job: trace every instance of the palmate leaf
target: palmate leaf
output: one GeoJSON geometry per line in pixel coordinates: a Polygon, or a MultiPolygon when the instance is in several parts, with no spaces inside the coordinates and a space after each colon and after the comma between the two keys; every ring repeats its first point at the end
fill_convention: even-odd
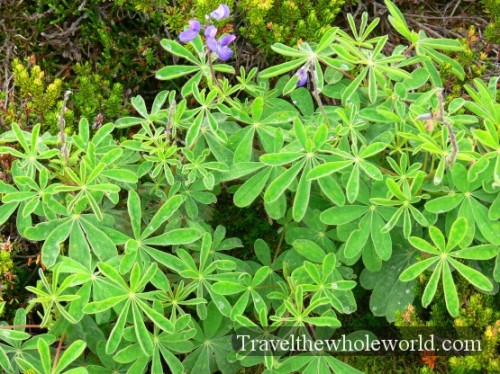
{"type": "Polygon", "coordinates": [[[495,257],[499,251],[494,245],[486,245],[454,250],[463,239],[467,231],[467,220],[462,217],[453,222],[447,242],[442,232],[434,226],[429,227],[429,233],[434,245],[418,237],[410,237],[410,243],[431,257],[423,259],[404,270],[399,277],[401,281],[406,282],[414,279],[435,264],[432,274],[422,296],[422,306],[427,307],[434,298],[440,278],[442,279],[444,295],[447,308],[451,316],[457,317],[459,313],[459,300],[451,269],[453,268],[470,283],[484,292],[493,291],[493,285],[490,279],[483,274],[456,259],[465,259],[486,260],[495,257]]]}
{"type": "Polygon", "coordinates": [[[150,307],[150,300],[154,300],[155,296],[143,291],[147,283],[153,279],[157,270],[157,266],[154,262],[141,276],[141,271],[138,264],[134,265],[129,283],[128,285],[120,274],[111,266],[105,263],[99,263],[99,268],[105,279],[114,284],[109,297],[104,300],[91,302],[83,307],[84,314],[95,314],[119,306],[118,311],[118,319],[109,336],[106,346],[106,353],[111,354],[117,349],[122,339],[123,332],[127,322],[127,318],[130,314],[134,323],[134,329],[137,340],[143,352],[147,357],[152,353],[152,343],[151,338],[146,329],[144,315],[160,329],[169,332],[174,332],[174,324],[164,316],[150,307]]]}

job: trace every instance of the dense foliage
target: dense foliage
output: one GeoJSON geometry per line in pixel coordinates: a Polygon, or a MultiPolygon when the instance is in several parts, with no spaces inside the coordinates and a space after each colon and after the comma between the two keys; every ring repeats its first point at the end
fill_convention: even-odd
{"type": "MultiPolygon", "coordinates": [[[[464,86],[469,97],[447,101],[439,68],[446,63],[450,74],[463,81],[465,69],[447,54],[463,51],[462,43],[449,39],[436,39],[410,29],[398,8],[388,0],[389,21],[405,42],[387,53],[388,37],[371,35],[380,20],[369,21],[365,12],[358,26],[349,15],[350,34],[338,28],[328,28],[316,42],[302,42],[295,48],[277,42],[271,48],[287,61],[267,68],[235,71],[226,61],[234,36],[215,28],[230,12],[221,6],[198,24],[190,22],[180,40],[162,39],[161,46],[179,61],[156,71],[156,79],[178,83],[179,90],[160,91],[149,108],[141,95],[130,100],[136,114],[94,127],[83,117],[74,132],[67,134],[64,116],[55,117],[56,135],[44,130],[40,123],[11,123],[11,130],[0,135],[3,175],[0,184],[0,224],[15,220],[17,232],[27,240],[41,243],[41,263],[36,286],[26,287],[35,296],[0,328],[0,364],[7,373],[117,372],[236,373],[243,367],[266,373],[313,372],[359,373],[342,359],[327,354],[276,357],[238,355],[231,348],[232,334],[241,327],[251,327],[263,333],[293,326],[297,331],[314,332],[325,326],[340,327],[344,318],[355,313],[361,301],[355,296],[359,289],[370,290],[369,309],[373,315],[394,322],[415,305],[429,308],[445,298],[445,314],[464,320],[463,288],[497,296],[500,279],[500,162],[498,77],[464,86]],[[278,229],[276,241],[255,240],[252,247],[243,248],[241,239],[227,236],[225,227],[213,221],[210,209],[222,191],[231,194],[234,205],[240,209],[262,203],[267,219],[278,229]],[[27,323],[27,316],[36,312],[36,324],[27,323]],[[43,334],[28,334],[37,327],[43,334]]],[[[40,85],[41,95],[51,92],[40,85]]]]}

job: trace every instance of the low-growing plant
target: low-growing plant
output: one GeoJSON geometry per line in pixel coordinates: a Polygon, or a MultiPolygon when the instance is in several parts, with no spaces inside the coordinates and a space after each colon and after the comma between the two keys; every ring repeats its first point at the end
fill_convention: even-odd
{"type": "Polygon", "coordinates": [[[459,317],[461,308],[455,285],[459,273],[480,292],[497,293],[500,279],[500,193],[500,166],[499,139],[500,107],[496,101],[498,77],[466,87],[471,100],[456,98],[446,106],[438,66],[449,62],[453,74],[463,78],[464,69],[445,53],[463,49],[456,40],[430,38],[423,32],[410,30],[396,5],[386,0],[391,24],[407,42],[386,54],[387,36],[371,37],[378,22],[364,14],[358,27],[349,15],[350,34],[332,27],[315,43],[302,42],[296,49],[279,43],[271,48],[290,60],[262,71],[242,69],[231,83],[224,74],[236,74],[232,66],[223,62],[232,56],[231,43],[238,36],[219,32],[216,23],[231,16],[224,3],[201,20],[191,20],[178,41],[163,39],[161,46],[184,62],[162,68],[155,75],[160,80],[179,80],[180,91],[160,91],[149,109],[141,95],[131,99],[137,115],[124,117],[93,130],[84,117],[72,135],[42,133],[39,123],[28,132],[16,124],[0,137],[0,154],[15,157],[1,184],[0,223],[15,219],[20,236],[40,243],[43,266],[27,310],[20,309],[13,324],[0,327],[0,364],[6,372],[72,372],[235,373],[245,366],[265,373],[314,372],[359,373],[339,357],[322,352],[306,355],[266,354],[251,357],[234,351],[231,337],[242,328],[252,328],[260,335],[292,331],[312,335],[331,334],[357,309],[356,288],[372,289],[369,304],[372,314],[393,321],[413,303],[418,303],[414,277],[431,274],[421,300],[424,307],[431,305],[441,279],[448,313],[459,317]],[[232,194],[235,207],[262,204],[270,222],[278,228],[276,242],[256,240],[253,248],[242,248],[240,239],[227,237],[223,226],[212,227],[210,208],[221,191],[232,194]],[[22,320],[32,310],[40,323],[27,325],[22,320]],[[30,336],[23,328],[46,329],[48,334],[30,336]],[[122,129],[132,129],[128,137],[120,137],[122,129]],[[49,347],[58,340],[56,352],[49,347]],[[235,253],[247,252],[244,260],[235,253]]]}

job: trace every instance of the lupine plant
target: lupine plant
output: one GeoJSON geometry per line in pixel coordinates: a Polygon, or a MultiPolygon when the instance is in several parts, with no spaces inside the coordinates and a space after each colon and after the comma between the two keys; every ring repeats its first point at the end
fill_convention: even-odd
{"type": "Polygon", "coordinates": [[[218,31],[217,22],[232,15],[224,4],[201,20],[191,20],[178,40],[161,40],[163,48],[178,58],[180,63],[159,69],[156,78],[175,83],[179,89],[159,92],[149,111],[142,96],[131,99],[137,115],[121,118],[94,131],[84,118],[72,135],[42,133],[39,125],[24,129],[14,123],[11,130],[0,135],[0,154],[15,158],[0,186],[0,223],[14,222],[21,237],[41,244],[41,264],[36,285],[27,288],[34,295],[25,309],[19,309],[14,320],[0,324],[0,366],[7,373],[97,373],[110,372],[237,373],[243,366],[267,373],[359,373],[334,354],[245,356],[231,350],[232,335],[241,328],[252,328],[262,334],[294,327],[314,334],[325,326],[334,331],[357,310],[356,289],[370,290],[370,312],[393,322],[410,304],[429,308],[438,295],[444,295],[449,315],[458,317],[463,299],[455,284],[461,276],[478,292],[497,293],[500,280],[500,171],[498,77],[466,87],[469,96],[448,101],[439,74],[439,64],[450,63],[453,74],[462,79],[465,71],[448,54],[462,49],[459,41],[436,39],[410,29],[394,3],[386,0],[390,23],[401,36],[401,44],[387,49],[388,36],[373,36],[378,18],[369,23],[365,13],[358,24],[348,15],[350,33],[332,26],[319,40],[288,46],[278,43],[271,47],[285,61],[261,71],[241,69],[238,74],[228,63],[235,52],[231,48],[236,36],[218,31]],[[262,206],[276,233],[276,241],[256,240],[254,248],[242,248],[240,239],[226,236],[226,230],[211,218],[210,212],[220,194],[231,194],[235,207],[262,206]],[[26,315],[33,314],[34,324],[26,324],[26,315]],[[421,296],[417,283],[426,284],[421,296]]]}

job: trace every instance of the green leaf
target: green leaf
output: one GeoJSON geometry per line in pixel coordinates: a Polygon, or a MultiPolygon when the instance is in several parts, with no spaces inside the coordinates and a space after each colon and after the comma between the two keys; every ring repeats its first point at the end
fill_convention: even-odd
{"type": "Polygon", "coordinates": [[[329,28],[323,35],[320,40],[317,47],[316,48],[316,53],[317,53],[321,52],[329,47],[335,39],[338,30],[337,26],[333,28],[329,28]]]}
{"type": "Polygon", "coordinates": [[[317,263],[321,263],[326,255],[325,251],[314,242],[306,239],[296,239],[292,244],[294,248],[300,255],[313,262],[317,263]]]}
{"type": "Polygon", "coordinates": [[[304,165],[305,160],[301,160],[288,169],[279,176],[273,181],[271,183],[267,189],[264,195],[264,199],[266,203],[271,203],[277,200],[285,191],[291,184],[304,165]]]}
{"type": "Polygon", "coordinates": [[[384,223],[378,214],[374,213],[372,215],[371,228],[370,232],[375,251],[380,258],[385,261],[389,260],[391,256],[392,252],[392,241],[391,237],[389,233],[382,232],[382,230],[384,223]]]}
{"type": "Polygon", "coordinates": [[[144,321],[141,313],[136,303],[132,303],[132,307],[133,323],[136,336],[143,353],[147,356],[150,356],[153,350],[153,344],[149,333],[144,324],[144,321]]]}
{"type": "Polygon", "coordinates": [[[106,344],[106,353],[111,354],[117,349],[120,342],[122,338],[125,324],[127,319],[130,305],[130,300],[127,300],[126,303],[122,309],[116,322],[110,334],[106,344]]]}
{"type": "Polygon", "coordinates": [[[83,312],[87,314],[94,314],[102,312],[107,310],[124,301],[128,297],[125,295],[119,295],[121,296],[116,296],[105,299],[106,300],[92,302],[88,304],[83,307],[83,312]]]}
{"type": "Polygon", "coordinates": [[[443,234],[437,227],[433,226],[432,225],[429,229],[429,233],[431,238],[433,242],[436,246],[441,252],[445,252],[446,248],[446,244],[444,235],[443,234]]]}
{"type": "Polygon", "coordinates": [[[164,67],[157,71],[155,77],[160,80],[169,80],[184,76],[195,72],[201,69],[197,66],[181,65],[170,65],[164,67]]]}
{"type": "Polygon", "coordinates": [[[133,232],[135,238],[139,238],[141,233],[141,226],[142,216],[141,203],[140,198],[137,192],[130,189],[127,204],[128,212],[130,219],[133,232]]]}
{"type": "Polygon", "coordinates": [[[153,217],[141,236],[141,239],[147,238],[152,234],[166,221],[178,210],[185,199],[182,195],[174,195],[167,200],[157,212],[153,217]]]}
{"type": "Polygon", "coordinates": [[[82,354],[86,348],[87,344],[82,340],[76,340],[66,349],[60,358],[55,369],[55,374],[59,374],[82,354]]]}
{"type": "Polygon", "coordinates": [[[448,255],[458,258],[474,260],[486,260],[491,259],[496,256],[499,251],[497,246],[490,244],[486,244],[484,245],[480,245],[460,250],[452,252],[448,255]]]}
{"type": "Polygon", "coordinates": [[[448,51],[463,51],[464,49],[463,45],[459,41],[454,39],[440,38],[435,39],[431,38],[426,38],[419,41],[419,45],[424,45],[433,49],[436,49],[448,51]]]}
{"type": "Polygon", "coordinates": [[[455,318],[459,316],[459,301],[457,292],[456,287],[454,283],[452,275],[448,262],[443,262],[443,287],[446,305],[447,309],[451,316],[455,318]]]}
{"type": "Polygon", "coordinates": [[[403,15],[396,5],[389,0],[384,0],[385,4],[390,13],[389,20],[391,24],[396,30],[399,33],[409,41],[412,42],[412,34],[409,28],[403,15]]]}
{"type": "Polygon", "coordinates": [[[49,345],[47,343],[44,339],[39,339],[37,343],[37,348],[39,352],[41,360],[41,363],[43,368],[46,373],[50,373],[52,371],[51,368],[51,361],[52,363],[49,345]]]}
{"type": "Polygon", "coordinates": [[[272,170],[271,168],[267,168],[260,171],[249,179],[242,185],[238,189],[234,195],[233,200],[235,205],[240,208],[248,206],[257,198],[262,191],[268,180],[272,170]]]}
{"type": "Polygon", "coordinates": [[[448,252],[450,251],[461,243],[463,239],[464,239],[468,229],[467,226],[467,220],[463,217],[459,217],[453,224],[449,233],[448,242],[446,246],[446,251],[448,252]]]}
{"type": "Polygon", "coordinates": [[[406,201],[408,199],[405,195],[401,190],[398,184],[392,179],[388,178],[387,180],[386,178],[386,185],[393,196],[402,201],[406,201]]]}
{"type": "Polygon", "coordinates": [[[452,258],[448,258],[449,263],[470,283],[484,292],[489,292],[493,290],[493,285],[489,279],[480,272],[465,265],[452,258]]]}
{"type": "Polygon", "coordinates": [[[241,285],[237,283],[226,281],[221,281],[213,284],[212,287],[213,291],[221,295],[231,295],[239,293],[246,291],[246,286],[241,285]]]}
{"type": "Polygon", "coordinates": [[[255,130],[254,126],[250,126],[242,130],[245,134],[239,143],[234,153],[233,159],[233,163],[247,162],[251,160],[253,147],[252,146],[255,130]]]}
{"type": "Polygon", "coordinates": [[[101,261],[107,261],[117,255],[117,250],[115,245],[111,239],[101,230],[87,219],[81,218],[80,220],[81,226],[86,233],[87,239],[93,251],[99,259],[101,261]]]}
{"type": "Polygon", "coordinates": [[[163,48],[167,51],[175,55],[183,58],[193,63],[194,64],[199,64],[200,62],[189,50],[177,42],[173,40],[169,39],[162,39],[160,43],[163,48]]]}
{"type": "Polygon", "coordinates": [[[305,57],[308,55],[307,52],[304,52],[299,50],[285,45],[281,43],[274,43],[271,47],[272,50],[281,55],[289,57],[305,57]]]}
{"type": "Polygon", "coordinates": [[[366,216],[360,221],[359,229],[352,231],[345,245],[344,251],[345,257],[349,259],[356,258],[363,249],[370,235],[370,216],[366,216]]]}
{"type": "Polygon", "coordinates": [[[438,261],[440,257],[431,257],[416,263],[412,265],[406,269],[400,274],[399,279],[404,282],[406,282],[414,279],[428,268],[438,261]]]}
{"type": "Polygon", "coordinates": [[[71,226],[73,225],[73,221],[68,220],[62,224],[52,231],[47,237],[42,247],[42,261],[46,267],[51,268],[56,262],[58,256],[60,252],[60,243],[66,240],[69,235],[71,226]]]}
{"type": "Polygon", "coordinates": [[[488,217],[488,211],[486,207],[474,199],[469,199],[471,206],[473,215],[477,225],[477,227],[486,240],[491,243],[496,245],[500,245],[500,221],[491,221],[488,217]]]}
{"type": "Polygon", "coordinates": [[[192,243],[200,238],[201,238],[202,234],[200,230],[196,228],[179,228],[167,232],[158,236],[147,239],[144,240],[144,244],[151,245],[166,246],[186,244],[192,243]]]}
{"type": "Polygon", "coordinates": [[[310,168],[308,165],[304,169],[303,173],[301,176],[295,195],[292,212],[293,218],[296,222],[300,222],[304,217],[306,213],[309,203],[311,188],[311,184],[312,182],[306,179],[306,175],[310,168]]]}
{"type": "Polygon", "coordinates": [[[352,222],[366,213],[368,208],[366,206],[358,205],[348,205],[350,206],[334,207],[330,208],[321,213],[320,218],[321,222],[330,225],[342,225],[347,223],[352,222]]]}
{"type": "Polygon", "coordinates": [[[387,146],[385,143],[375,142],[376,143],[372,143],[367,147],[360,152],[360,157],[365,158],[371,157],[376,155],[383,151],[387,146]]]}
{"type": "Polygon", "coordinates": [[[355,92],[359,87],[370,69],[366,66],[359,74],[344,90],[342,94],[342,101],[343,103],[347,103],[351,98],[355,92]]]}
{"type": "Polygon", "coordinates": [[[333,177],[327,176],[322,178],[318,179],[318,182],[322,192],[323,192],[330,201],[339,206],[343,206],[345,203],[345,197],[342,189],[336,180],[333,177]]]}
{"type": "Polygon", "coordinates": [[[347,200],[351,203],[353,203],[356,199],[359,193],[360,180],[360,176],[359,165],[355,164],[349,177],[346,187],[346,194],[347,200]]]}
{"type": "Polygon", "coordinates": [[[273,66],[264,70],[259,73],[259,77],[265,79],[274,77],[283,74],[300,66],[304,64],[308,60],[305,58],[301,58],[286,62],[285,63],[273,66]]]}
{"type": "Polygon", "coordinates": [[[442,262],[438,262],[438,263],[425,288],[422,297],[422,306],[427,307],[431,302],[435,295],[441,274],[442,270],[442,262]]]}
{"type": "Polygon", "coordinates": [[[410,244],[421,251],[431,254],[435,255],[439,255],[442,253],[429,243],[423,239],[419,237],[410,237],[409,240],[410,244]]]}
{"type": "Polygon", "coordinates": [[[265,154],[260,157],[260,161],[266,164],[273,166],[278,166],[288,164],[302,157],[304,157],[304,153],[294,152],[280,152],[282,153],[277,153],[265,154]]]}
{"type": "Polygon", "coordinates": [[[352,165],[352,161],[335,161],[333,162],[329,162],[315,167],[309,172],[307,176],[308,180],[318,179],[344,169],[349,166],[352,165]]]}

